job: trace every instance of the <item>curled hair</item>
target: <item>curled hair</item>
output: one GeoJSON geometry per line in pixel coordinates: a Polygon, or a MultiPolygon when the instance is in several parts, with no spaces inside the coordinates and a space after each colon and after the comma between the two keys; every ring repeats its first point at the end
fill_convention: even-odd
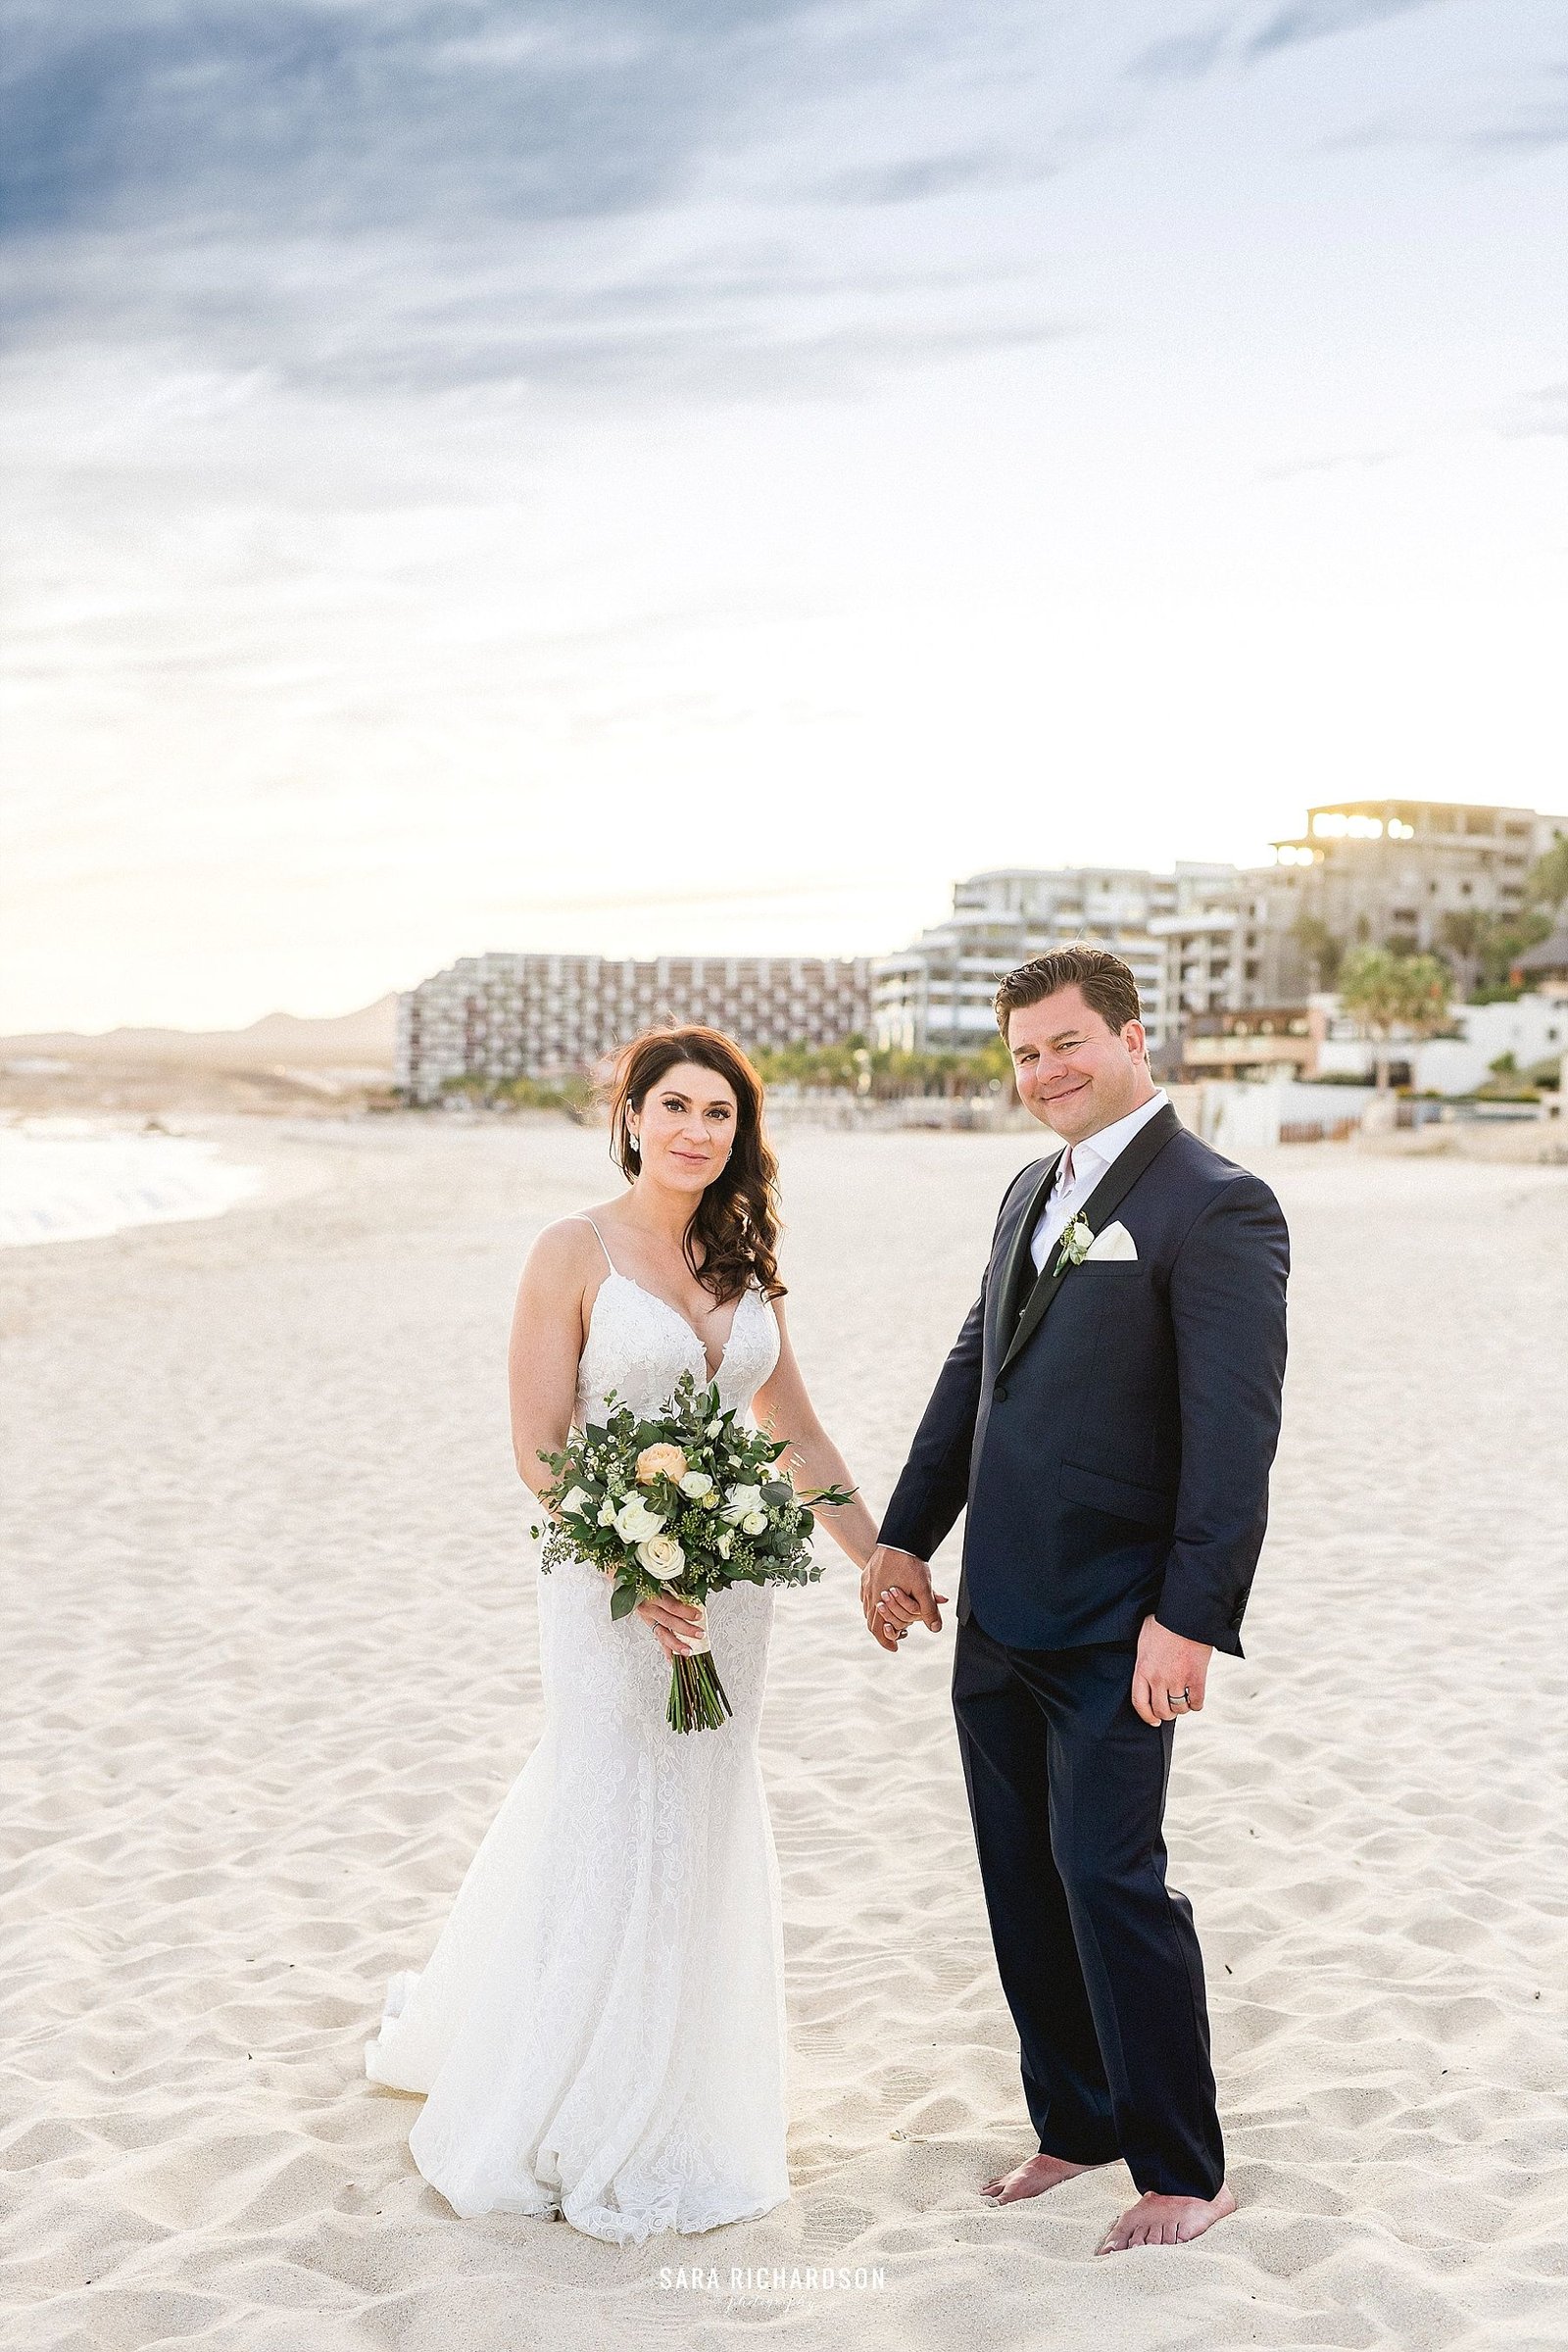
{"type": "Polygon", "coordinates": [[[1137,984],[1130,965],[1112,953],[1090,942],[1075,942],[1051,952],[1006,973],[996,992],[995,1006],[999,1029],[1005,1042],[1009,1013],[1054,995],[1066,986],[1077,985],[1086,1003],[1117,1035],[1128,1023],[1143,1019],[1137,984]]]}
{"type": "Polygon", "coordinates": [[[618,1054],[611,1089],[611,1155],[630,1183],[641,1168],[641,1153],[629,1131],[629,1114],[641,1111],[646,1097],[671,1067],[684,1062],[710,1070],[729,1083],[736,1100],[735,1137],[725,1164],[702,1194],[684,1235],[684,1255],[698,1281],[721,1303],[737,1298],[754,1279],[766,1298],[786,1295],[777,1271],[776,1249],[780,1226],[777,1197],[778,1163],[765,1136],[762,1081],[739,1046],[721,1031],[701,1025],[649,1029],[630,1041],[618,1054]]]}

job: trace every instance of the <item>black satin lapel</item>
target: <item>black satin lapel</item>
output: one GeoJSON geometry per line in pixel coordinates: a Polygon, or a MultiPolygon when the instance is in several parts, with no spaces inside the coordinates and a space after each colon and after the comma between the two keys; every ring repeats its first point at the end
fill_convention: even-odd
{"type": "MultiPolygon", "coordinates": [[[[1168,1102],[1151,1119],[1113,1162],[1078,1213],[1098,1235],[1111,1219],[1117,1207],[1172,1137],[1181,1131],[1181,1121],[1168,1102]]],[[[999,1368],[998,1377],[1004,1372],[1039,1326],[1062,1283],[1073,1270],[1069,1265],[1060,1272],[1043,1272],[1020,1317],[1011,1342],[999,1368]]],[[[1050,1262],[1054,1269],[1059,1255],[1059,1238],[1050,1262]]]]}
{"type": "Polygon", "coordinates": [[[994,1331],[999,1337],[1010,1330],[1025,1274],[1033,1275],[1033,1264],[1029,1252],[1029,1244],[1061,1156],[1059,1149],[1029,1195],[1004,1257],[1001,1279],[992,1292],[994,1331]]]}

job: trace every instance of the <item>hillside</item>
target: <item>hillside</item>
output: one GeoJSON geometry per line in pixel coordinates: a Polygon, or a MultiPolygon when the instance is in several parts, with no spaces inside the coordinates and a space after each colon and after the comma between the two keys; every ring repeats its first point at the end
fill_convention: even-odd
{"type": "Polygon", "coordinates": [[[309,1019],[277,1010],[239,1030],[199,1032],[171,1028],[119,1027],[103,1033],[53,1032],[0,1038],[0,1061],[40,1057],[122,1064],[165,1063],[205,1068],[343,1068],[392,1070],[397,996],[389,993],[370,1004],[340,1016],[309,1019]]]}

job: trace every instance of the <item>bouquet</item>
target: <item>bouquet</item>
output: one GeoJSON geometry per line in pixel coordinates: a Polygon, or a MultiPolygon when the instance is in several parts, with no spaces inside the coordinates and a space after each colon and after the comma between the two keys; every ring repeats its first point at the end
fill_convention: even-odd
{"type": "Polygon", "coordinates": [[[646,1419],[608,1395],[608,1416],[557,1452],[539,1453],[555,1477],[539,1497],[551,1514],[542,1562],[545,1571],[563,1560],[577,1560],[612,1573],[611,1619],[625,1617],[643,1598],[663,1592],[705,1609],[695,1648],[673,1660],[666,1719],[676,1733],[719,1727],[731,1711],[708,1642],[705,1604],[710,1593],[740,1583],[800,1585],[821,1577],[808,1549],[814,1506],[846,1504],[855,1492],[829,1488],[805,1498],[775,1468],[788,1444],[738,1423],[736,1408],[720,1408],[716,1382],[701,1390],[687,1371],[658,1419],[646,1419]]]}

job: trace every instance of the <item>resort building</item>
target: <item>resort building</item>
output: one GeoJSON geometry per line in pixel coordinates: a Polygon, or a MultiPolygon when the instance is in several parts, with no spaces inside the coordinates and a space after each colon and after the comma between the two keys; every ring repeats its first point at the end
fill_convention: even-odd
{"type": "Polygon", "coordinates": [[[955,887],[953,915],[900,954],[877,959],[872,971],[877,1043],[911,1051],[973,1050],[996,1032],[993,1002],[998,981],[1009,968],[1073,941],[1090,940],[1124,957],[1136,976],[1150,1039],[1156,1052],[1173,1049],[1188,1016],[1277,1001],[1282,951],[1268,924],[1267,874],[1248,874],[1232,865],[1186,863],[1167,875],[1130,868],[1005,869],[980,874],[955,887]]]}
{"type": "MultiPolygon", "coordinates": [[[[642,1027],[661,1021],[709,1021],[755,1050],[836,1045],[858,1033],[882,1047],[921,1053],[976,1051],[995,1035],[994,991],[1006,970],[1075,940],[1095,941],[1121,956],[1133,969],[1159,1076],[1303,1072],[1315,1063],[1323,1023],[1308,1017],[1327,945],[1390,944],[1427,952],[1450,947],[1445,916],[1506,917],[1524,910],[1528,872],[1568,822],[1519,808],[1389,798],[1311,807],[1302,835],[1277,842],[1270,866],[1182,862],[1166,874],[1132,867],[1005,868],[978,873],[954,887],[952,914],[902,952],[873,959],[737,956],[624,959],[583,955],[493,954],[463,958],[400,1000],[397,1082],[413,1101],[435,1102],[452,1079],[555,1078],[587,1070],[642,1027]]],[[[1568,988],[1561,938],[1520,958],[1518,979],[1555,995],[1568,988]]]]}
{"type": "Polygon", "coordinates": [[[1319,1048],[1327,1033],[1328,1017],[1325,1008],[1338,1001],[1320,996],[1304,1004],[1219,1011],[1198,1015],[1184,1022],[1180,1045],[1180,1076],[1190,1082],[1207,1078],[1240,1080],[1309,1079],[1316,1075],[1319,1048]]]}
{"type": "Polygon", "coordinates": [[[432,1102],[452,1079],[555,1078],[587,1070],[642,1028],[661,1022],[702,1022],[724,1030],[750,1050],[831,1044],[871,1028],[869,960],[770,956],[665,957],[638,960],[587,956],[496,953],[461,958],[399,999],[395,1082],[414,1102],[432,1102]]]}
{"type": "Polygon", "coordinates": [[[1546,939],[1517,957],[1510,974],[1511,981],[1559,1002],[1568,998],[1568,917],[1564,917],[1546,939]]]}
{"type": "MultiPolygon", "coordinates": [[[[1426,952],[1443,948],[1445,915],[1467,913],[1506,917],[1522,910],[1530,866],[1550,847],[1554,828],[1568,821],[1544,817],[1527,808],[1433,803],[1416,799],[1389,798],[1313,807],[1303,835],[1274,843],[1276,866],[1268,875],[1275,927],[1290,935],[1304,917],[1349,947],[1367,943],[1426,952]]],[[[1299,948],[1300,965],[1290,977],[1306,986],[1306,959],[1299,948]]]]}

